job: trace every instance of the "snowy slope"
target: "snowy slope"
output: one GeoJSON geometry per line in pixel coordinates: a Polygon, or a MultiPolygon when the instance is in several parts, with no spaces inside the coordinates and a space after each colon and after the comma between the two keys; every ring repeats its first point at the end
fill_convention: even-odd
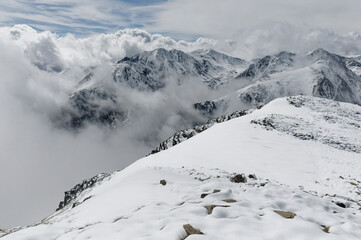
{"type": "Polygon", "coordinates": [[[186,239],[258,239],[360,239],[361,233],[361,163],[361,126],[361,110],[360,106],[317,98],[299,96],[274,100],[262,108],[251,113],[214,126],[207,130],[165,151],[143,158],[124,170],[107,177],[99,184],[82,192],[75,200],[40,223],[14,232],[4,236],[3,240],[32,239],[55,239],[60,240],[79,239],[186,239]],[[243,173],[247,176],[247,182],[230,182],[236,173],[243,173]],[[194,234],[187,237],[188,224],[200,230],[204,234],[194,234]]]}

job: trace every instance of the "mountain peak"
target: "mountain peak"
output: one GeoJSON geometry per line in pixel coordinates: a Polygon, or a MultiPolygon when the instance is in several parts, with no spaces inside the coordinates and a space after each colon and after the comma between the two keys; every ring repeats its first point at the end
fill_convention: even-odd
{"type": "Polygon", "coordinates": [[[315,59],[316,60],[328,60],[333,59],[333,60],[341,62],[343,58],[343,57],[340,56],[336,54],[330,52],[322,48],[319,48],[315,50],[308,54],[307,55],[307,56],[315,59]]]}
{"type": "Polygon", "coordinates": [[[324,54],[329,55],[332,54],[328,51],[322,48],[318,48],[310,52],[310,55],[326,55],[324,54]]]}

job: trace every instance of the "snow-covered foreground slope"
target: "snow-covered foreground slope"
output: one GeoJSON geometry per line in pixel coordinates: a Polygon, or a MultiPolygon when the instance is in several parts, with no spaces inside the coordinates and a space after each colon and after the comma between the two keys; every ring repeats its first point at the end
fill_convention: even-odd
{"type": "Polygon", "coordinates": [[[247,115],[219,124],[165,151],[143,158],[124,170],[105,178],[102,183],[83,192],[74,201],[36,225],[18,230],[3,237],[4,240],[31,239],[55,239],[59,240],[82,239],[262,239],[360,239],[361,233],[361,126],[361,106],[310,97],[299,96],[274,100],[266,106],[247,115]],[[248,177],[246,182],[232,182],[234,175],[243,173],[248,177]],[[188,224],[204,233],[187,236],[188,224]]]}

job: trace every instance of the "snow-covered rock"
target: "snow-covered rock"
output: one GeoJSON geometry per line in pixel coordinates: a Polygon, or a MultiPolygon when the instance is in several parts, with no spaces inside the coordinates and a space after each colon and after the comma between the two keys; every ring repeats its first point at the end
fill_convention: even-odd
{"type": "Polygon", "coordinates": [[[56,239],[60,240],[79,239],[193,239],[335,239],[361,239],[361,200],[360,129],[361,107],[357,105],[336,102],[331,100],[304,96],[297,96],[274,100],[262,108],[246,115],[218,124],[175,146],[139,160],[124,170],[114,173],[93,187],[81,192],[68,204],[36,225],[7,231],[4,240],[33,239],[56,239]],[[230,181],[237,174],[248,178],[238,183],[230,181]],[[190,235],[189,229],[194,229],[193,233],[204,233],[190,235]],[[165,185],[159,182],[166,179],[165,185]]]}

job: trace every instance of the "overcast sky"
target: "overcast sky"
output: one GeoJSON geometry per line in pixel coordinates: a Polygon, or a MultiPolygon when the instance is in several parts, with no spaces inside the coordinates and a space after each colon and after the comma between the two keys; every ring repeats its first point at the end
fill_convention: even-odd
{"type": "Polygon", "coordinates": [[[242,31],[255,28],[263,28],[281,22],[300,27],[321,28],[343,34],[355,31],[361,32],[359,8],[361,10],[361,0],[345,0],[341,1],[333,0],[271,0],[172,0],[168,1],[162,0],[76,0],[2,0],[0,6],[0,24],[4,26],[15,24],[24,23],[41,30],[49,30],[59,33],[71,32],[80,35],[87,35],[102,32],[113,32],[120,29],[138,27],[153,32],[166,33],[177,38],[188,38],[202,36],[218,38],[231,37],[242,31]]]}
{"type": "Polygon", "coordinates": [[[151,50],[161,47],[168,49],[176,48],[187,52],[202,48],[210,48],[248,60],[285,50],[304,53],[320,47],[341,54],[361,55],[361,13],[361,1],[357,0],[212,0],[16,0],[0,0],[0,7],[0,205],[0,229],[21,224],[34,223],[52,212],[63,196],[63,192],[82,180],[103,171],[110,172],[124,167],[147,153],[162,140],[172,135],[180,125],[173,107],[160,105],[168,101],[177,106],[184,104],[183,99],[189,99],[200,94],[175,91],[169,95],[141,96],[124,93],[124,99],[135,105],[145,105],[138,111],[149,115],[146,119],[142,114],[132,128],[115,131],[111,136],[96,128],[90,128],[77,135],[54,128],[48,117],[68,99],[68,93],[84,76],[84,70],[97,68],[99,79],[111,79],[111,64],[120,59],[147,50],[151,50]],[[149,131],[156,131],[159,142],[144,142],[149,131]],[[48,70],[54,67],[65,70],[60,73],[41,70],[39,64],[48,70]]]}

